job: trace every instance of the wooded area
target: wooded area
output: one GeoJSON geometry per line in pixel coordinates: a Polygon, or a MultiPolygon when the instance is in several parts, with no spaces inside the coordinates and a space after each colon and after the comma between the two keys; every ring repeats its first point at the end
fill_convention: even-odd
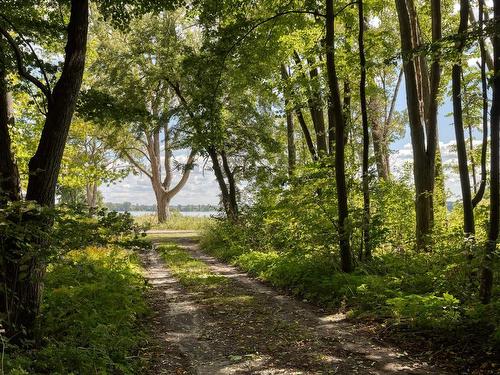
{"type": "MultiPolygon", "coordinates": [[[[222,261],[228,262],[289,294],[326,309],[342,312],[356,324],[368,324],[408,351],[426,351],[432,362],[450,362],[451,373],[496,373],[500,348],[499,226],[500,222],[500,0],[253,0],[125,0],[0,0],[0,333],[6,356],[6,373],[141,373],[139,363],[127,360],[148,334],[137,328],[140,321],[148,321],[147,297],[139,269],[145,266],[141,251],[152,246],[143,221],[105,209],[101,188],[140,173],[150,181],[156,208],[155,229],[200,229],[200,248],[222,261]],[[195,227],[194,221],[174,226],[177,214],[170,204],[189,182],[195,167],[205,170],[216,180],[220,198],[220,216],[195,227]],[[104,304],[120,306],[113,317],[105,311],[91,321],[67,309],[91,298],[90,289],[101,290],[104,304]],[[93,341],[81,342],[85,324],[91,332],[118,319],[124,326],[93,341]],[[406,138],[411,144],[411,161],[397,164],[398,148],[406,138]],[[453,124],[452,157],[439,139],[449,122],[453,124]],[[78,318],[83,331],[57,335],[56,321],[73,326],[78,318]],[[115,337],[129,335],[109,355],[115,337]],[[73,283],[71,273],[86,269],[73,283]],[[122,286],[123,292],[115,291],[114,282],[122,286]],[[85,347],[95,356],[78,352],[85,347]]],[[[176,249],[165,247],[159,254],[182,284],[185,270],[176,249]]],[[[187,293],[197,289],[185,282],[187,293]]],[[[89,302],[88,313],[99,310],[89,302]]]]}

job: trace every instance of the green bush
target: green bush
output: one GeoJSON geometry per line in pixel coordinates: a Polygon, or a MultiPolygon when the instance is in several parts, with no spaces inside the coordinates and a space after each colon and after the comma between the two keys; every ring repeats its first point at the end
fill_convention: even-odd
{"type": "Polygon", "coordinates": [[[438,328],[452,330],[460,320],[459,304],[459,300],[445,292],[442,296],[430,295],[417,295],[411,294],[400,297],[388,299],[387,302],[398,322],[404,319],[411,327],[438,328]]]}
{"type": "MultiPolygon", "coordinates": [[[[349,316],[358,318],[367,317],[386,320],[393,326],[400,324],[413,329],[437,329],[445,336],[454,337],[454,331],[468,332],[464,337],[477,336],[484,342],[499,343],[500,309],[483,308],[478,299],[478,281],[486,231],[487,213],[482,207],[478,207],[478,234],[475,241],[464,241],[461,226],[460,206],[456,206],[443,223],[436,226],[432,252],[414,252],[414,217],[413,190],[406,181],[378,182],[372,189],[372,218],[370,230],[373,257],[369,260],[357,260],[361,237],[362,196],[355,181],[351,181],[350,212],[351,243],[356,266],[355,272],[348,274],[340,272],[336,220],[337,214],[334,182],[331,175],[332,171],[314,164],[302,170],[287,185],[259,187],[251,207],[244,207],[237,223],[221,220],[214,221],[202,234],[201,245],[209,253],[223,260],[231,262],[248,273],[300,297],[321,305],[341,307],[349,311],[349,316]]],[[[495,282],[492,306],[498,306],[500,291],[495,282]]],[[[444,207],[438,207],[437,219],[444,215],[444,207]]],[[[496,262],[495,275],[500,271],[496,262]]]]}
{"type": "Polygon", "coordinates": [[[141,343],[145,338],[145,332],[140,322],[148,310],[143,297],[145,283],[139,272],[139,267],[134,254],[123,249],[115,248],[89,247],[83,251],[74,251],[67,254],[61,261],[50,266],[46,278],[44,298],[39,323],[40,348],[27,352],[15,347],[10,347],[5,366],[7,373],[21,373],[80,374],[109,373],[136,374],[140,366],[138,351],[141,343]]]}

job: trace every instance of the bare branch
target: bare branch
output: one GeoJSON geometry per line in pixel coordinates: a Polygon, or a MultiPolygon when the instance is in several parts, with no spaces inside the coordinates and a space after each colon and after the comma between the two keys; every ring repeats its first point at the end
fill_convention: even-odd
{"type": "Polygon", "coordinates": [[[51,101],[51,90],[40,81],[26,70],[23,62],[22,53],[18,46],[10,34],[4,29],[0,25],[0,32],[5,38],[11,47],[15,55],[17,67],[19,75],[32,83],[42,91],[47,98],[47,100],[51,101]]]}
{"type": "Polygon", "coordinates": [[[135,160],[131,157],[131,156],[126,150],[122,150],[122,151],[127,158],[134,166],[148,177],[151,179],[152,179],[152,175],[142,166],[135,160]]]}
{"type": "Polygon", "coordinates": [[[187,182],[191,171],[193,166],[194,161],[196,156],[196,151],[192,150],[191,150],[190,154],[186,163],[184,167],[183,173],[180,180],[176,185],[174,188],[169,191],[168,192],[169,197],[170,195],[170,198],[177,194],[184,186],[187,182]]]}
{"type": "Polygon", "coordinates": [[[22,40],[29,48],[33,54],[35,58],[36,62],[42,73],[43,74],[46,85],[50,93],[52,91],[48,77],[41,61],[38,57],[33,47],[32,46],[16,28],[14,24],[4,15],[0,13],[0,17],[4,19],[20,37],[22,40]]]}

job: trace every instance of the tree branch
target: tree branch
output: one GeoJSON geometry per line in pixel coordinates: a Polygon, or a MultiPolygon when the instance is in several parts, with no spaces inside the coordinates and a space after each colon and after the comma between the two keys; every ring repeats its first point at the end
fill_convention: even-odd
{"type": "Polygon", "coordinates": [[[35,58],[36,62],[42,73],[46,84],[47,89],[48,87],[49,92],[51,92],[51,89],[50,82],[47,75],[45,70],[41,61],[38,57],[33,47],[32,46],[16,28],[14,24],[4,15],[0,13],[0,17],[4,19],[20,37],[22,40],[29,48],[33,54],[35,58]]]}
{"type": "Polygon", "coordinates": [[[152,179],[152,175],[142,166],[135,160],[131,157],[131,156],[126,150],[122,150],[122,151],[127,158],[134,166],[148,177],[151,179],[152,179]]]}
{"type": "Polygon", "coordinates": [[[5,38],[11,47],[15,55],[17,67],[19,75],[32,83],[42,91],[47,98],[51,102],[52,96],[50,89],[35,77],[32,75],[25,69],[22,56],[22,53],[18,46],[10,34],[4,29],[0,25],[0,32],[5,38]]]}
{"type": "Polygon", "coordinates": [[[170,198],[171,198],[179,192],[184,186],[187,182],[196,156],[196,151],[192,150],[191,150],[190,154],[186,163],[184,167],[184,170],[180,180],[176,185],[176,186],[169,191],[167,193],[170,198]]]}

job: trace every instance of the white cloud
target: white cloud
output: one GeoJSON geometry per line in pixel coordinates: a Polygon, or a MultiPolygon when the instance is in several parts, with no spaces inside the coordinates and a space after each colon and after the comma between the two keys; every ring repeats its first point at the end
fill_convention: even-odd
{"type": "MultiPolygon", "coordinates": [[[[453,140],[446,143],[440,142],[440,147],[441,155],[445,177],[445,187],[450,194],[450,199],[460,199],[461,195],[460,181],[457,173],[451,168],[457,166],[458,163],[456,151],[456,142],[453,140]]],[[[402,176],[403,167],[409,162],[412,162],[413,158],[413,154],[411,144],[407,143],[400,149],[393,152],[390,159],[391,165],[391,169],[396,176],[402,176]]],[[[477,146],[482,142],[474,140],[474,145],[477,146]]]]}
{"type": "MultiPolygon", "coordinates": [[[[219,193],[218,186],[211,168],[210,164],[205,165],[204,161],[199,157],[191,173],[188,181],[184,188],[172,199],[172,204],[218,204],[219,200],[219,193]]],[[[131,174],[123,180],[109,186],[103,186],[101,190],[104,196],[105,202],[122,202],[127,201],[139,204],[155,204],[156,202],[149,178],[143,174],[135,175],[131,174]]],[[[180,163],[184,163],[187,159],[187,155],[180,153],[176,153],[175,160],[180,163]]],[[[177,170],[174,174],[173,186],[178,180],[180,175],[177,170]]]]}

